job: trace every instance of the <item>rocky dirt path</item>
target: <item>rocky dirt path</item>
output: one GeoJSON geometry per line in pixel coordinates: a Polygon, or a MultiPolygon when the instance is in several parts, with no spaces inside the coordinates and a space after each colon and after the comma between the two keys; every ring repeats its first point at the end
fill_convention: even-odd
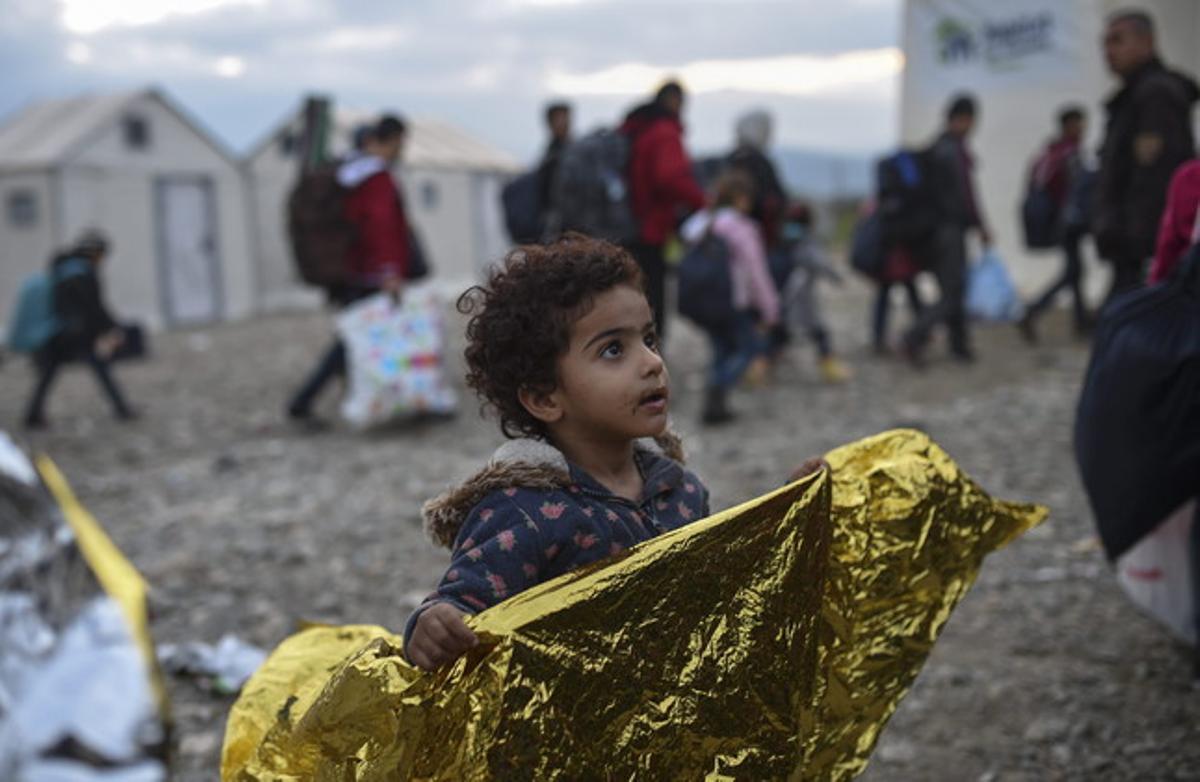
{"type": "MultiPolygon", "coordinates": [[[[678,327],[669,344],[674,414],[698,472],[710,483],[715,507],[725,507],[775,487],[798,459],[900,424],[927,429],[989,492],[1001,497],[1042,502],[1053,511],[1050,522],[988,561],[977,586],[958,609],[917,685],[887,728],[866,780],[1091,780],[1200,779],[1200,692],[1192,688],[1186,652],[1124,599],[1092,536],[1091,521],[1071,458],[1071,425],[1087,349],[1069,339],[1062,318],[1047,322],[1042,347],[1028,350],[1008,328],[979,331],[980,364],[967,368],[940,362],[921,375],[896,362],[869,357],[864,349],[866,294],[857,288],[830,297],[831,320],[858,377],[843,389],[819,384],[809,347],[797,348],[768,389],[739,393],[733,404],[746,414],[732,427],[709,433],[694,424],[705,352],[698,335],[678,327]]],[[[270,649],[303,620],[379,623],[396,628],[440,574],[447,557],[423,539],[419,503],[478,465],[500,441],[494,424],[479,420],[468,398],[458,419],[361,436],[339,427],[321,434],[300,433],[282,422],[282,401],[327,340],[327,321],[319,315],[295,315],[159,337],[154,361],[122,368],[121,378],[147,415],[131,427],[110,422],[90,378],[81,369],[66,374],[51,403],[55,428],[35,441],[60,463],[83,499],[154,587],[158,641],[215,640],[229,632],[270,649]]],[[[177,780],[214,780],[228,698],[214,696],[192,680],[171,680],[178,735],[177,780]]],[[[0,426],[15,427],[31,376],[11,360],[0,369],[0,426]]]]}

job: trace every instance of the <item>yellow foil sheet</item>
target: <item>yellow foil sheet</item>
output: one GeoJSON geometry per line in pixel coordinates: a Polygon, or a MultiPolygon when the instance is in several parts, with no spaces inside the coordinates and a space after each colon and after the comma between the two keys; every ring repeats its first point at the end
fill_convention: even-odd
{"type": "Polygon", "coordinates": [[[828,453],[833,475],[822,473],[634,548],[626,555],[540,585],[469,620],[483,641],[478,649],[434,674],[423,674],[403,661],[400,638],[378,627],[312,628],[285,640],[248,684],[229,716],[222,768],[224,780],[743,779],[848,779],[862,771],[882,729],[911,685],[950,613],[973,583],[984,556],[1043,520],[1044,508],[992,500],[922,433],[895,430],[828,453]]]}

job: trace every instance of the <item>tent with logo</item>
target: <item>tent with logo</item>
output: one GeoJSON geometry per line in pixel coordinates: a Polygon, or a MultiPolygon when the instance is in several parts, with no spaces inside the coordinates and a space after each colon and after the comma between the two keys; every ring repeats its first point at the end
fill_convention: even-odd
{"type": "MultiPolygon", "coordinates": [[[[1103,102],[1115,85],[1102,59],[1101,40],[1106,17],[1116,9],[1137,8],[1148,11],[1157,24],[1160,50],[1168,65],[1195,75],[1200,72],[1200,3],[1195,0],[993,0],[906,0],[903,19],[904,69],[901,84],[901,140],[907,144],[925,144],[939,131],[947,98],[960,91],[971,91],[981,100],[981,118],[971,145],[977,154],[979,190],[1002,256],[1008,261],[1019,288],[1029,294],[1057,273],[1057,258],[1031,257],[1022,245],[1018,211],[1029,161],[1054,132],[1056,111],[1066,103],[1082,104],[1089,113],[1089,149],[1094,151],[1103,131],[1103,102]]],[[[1091,281],[1098,291],[1104,289],[1103,275],[1093,274],[1091,281]]]]}

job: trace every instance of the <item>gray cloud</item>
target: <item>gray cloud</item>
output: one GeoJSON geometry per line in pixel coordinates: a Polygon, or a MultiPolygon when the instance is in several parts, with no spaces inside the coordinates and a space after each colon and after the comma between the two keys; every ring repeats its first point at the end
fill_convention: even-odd
{"type": "MultiPolygon", "coordinates": [[[[85,37],[63,30],[52,5],[29,0],[0,0],[0,68],[19,77],[0,84],[0,115],[30,100],[98,89],[124,89],[154,82],[168,88],[235,149],[245,149],[312,88],[332,92],[345,104],[441,116],[521,156],[531,158],[542,141],[537,112],[549,95],[544,82],[551,69],[583,74],[634,61],[671,69],[698,60],[756,58],[797,54],[824,55],[897,45],[898,0],[846,0],[832,5],[811,0],[740,2],[595,2],[543,4],[510,0],[447,0],[435,3],[392,3],[272,0],[263,4],[233,6],[201,14],[171,16],[149,26],[107,28],[85,37]],[[222,57],[236,57],[246,65],[240,79],[221,78],[214,65],[222,57]],[[91,58],[81,64],[66,59],[71,44],[86,46],[91,58]]],[[[696,95],[688,114],[693,144],[706,147],[724,144],[734,115],[750,105],[765,105],[776,111],[781,137],[792,143],[846,149],[877,149],[893,139],[895,124],[890,91],[885,86],[798,97],[737,92],[696,95]]],[[[628,96],[584,96],[575,101],[583,125],[613,121],[636,97],[628,96]]]]}

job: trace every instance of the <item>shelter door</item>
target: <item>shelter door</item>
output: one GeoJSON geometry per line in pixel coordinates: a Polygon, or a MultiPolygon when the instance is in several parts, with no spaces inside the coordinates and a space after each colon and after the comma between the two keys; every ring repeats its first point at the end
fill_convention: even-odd
{"type": "Polygon", "coordinates": [[[221,286],[212,182],[205,178],[181,178],[162,178],[158,183],[158,237],[161,289],[166,320],[170,325],[197,325],[217,321],[221,314],[221,286]]]}

